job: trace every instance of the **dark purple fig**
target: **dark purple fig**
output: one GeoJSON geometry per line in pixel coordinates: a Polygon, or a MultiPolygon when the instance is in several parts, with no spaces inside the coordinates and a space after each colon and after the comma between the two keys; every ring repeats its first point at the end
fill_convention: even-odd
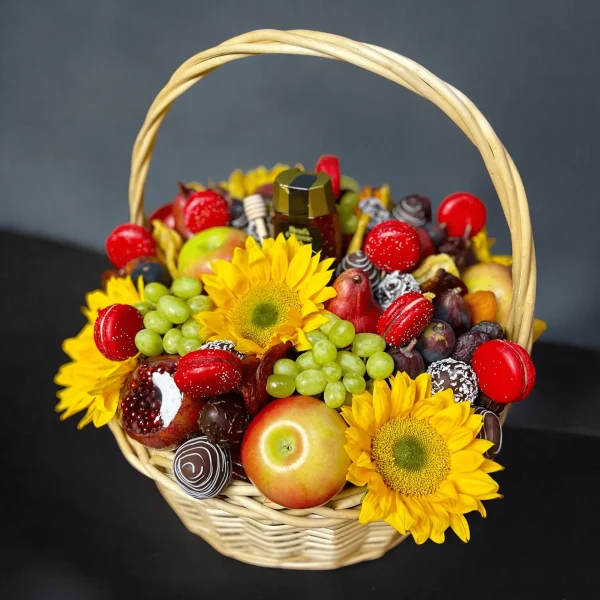
{"type": "Polygon", "coordinates": [[[455,347],[451,355],[452,358],[466,363],[471,364],[473,355],[478,346],[490,339],[488,335],[481,331],[474,331],[472,330],[458,337],[455,347]]]}
{"type": "Polygon", "coordinates": [[[448,272],[443,268],[438,269],[433,277],[420,284],[420,288],[423,293],[428,292],[438,295],[447,290],[453,289],[457,289],[461,295],[466,295],[468,292],[467,286],[457,277],[448,272]]]}
{"type": "Polygon", "coordinates": [[[438,247],[438,251],[449,255],[454,261],[457,267],[461,269],[465,267],[469,248],[469,243],[461,237],[450,237],[438,247]]]}
{"type": "Polygon", "coordinates": [[[452,327],[456,335],[461,335],[470,329],[470,312],[468,307],[460,293],[459,289],[445,290],[435,297],[433,301],[434,311],[434,318],[444,321],[452,327]]]}
{"type": "Polygon", "coordinates": [[[424,227],[432,241],[437,248],[447,240],[448,238],[445,227],[438,224],[428,223],[424,225],[424,227]]]}
{"type": "Polygon", "coordinates": [[[501,325],[495,322],[487,321],[482,321],[477,324],[471,328],[471,331],[480,331],[487,334],[490,340],[495,340],[499,339],[502,340],[506,339],[506,335],[501,325]]]}
{"type": "Polygon", "coordinates": [[[413,340],[407,347],[390,347],[386,352],[391,355],[394,360],[396,370],[399,372],[406,372],[410,378],[414,379],[419,375],[425,372],[425,367],[424,360],[419,351],[415,348],[416,340],[413,340]]]}
{"type": "Polygon", "coordinates": [[[431,363],[445,359],[451,355],[455,345],[455,335],[452,328],[447,322],[437,319],[433,319],[421,334],[418,339],[416,346],[426,363],[431,363]]]}

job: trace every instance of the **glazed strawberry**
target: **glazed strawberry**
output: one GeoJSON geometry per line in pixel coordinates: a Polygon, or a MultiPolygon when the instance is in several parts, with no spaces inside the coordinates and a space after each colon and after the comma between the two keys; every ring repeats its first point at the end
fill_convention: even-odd
{"type": "Polygon", "coordinates": [[[168,227],[175,230],[175,218],[173,212],[173,204],[172,202],[162,206],[157,209],[150,215],[149,219],[149,223],[155,220],[159,220],[163,222],[168,227]]]}
{"type": "Polygon", "coordinates": [[[154,256],[156,253],[156,243],[150,232],[141,226],[133,224],[122,224],[113,230],[106,240],[106,251],[109,259],[115,267],[119,269],[123,267],[132,260],[141,256],[154,256]]]}
{"type": "Polygon", "coordinates": [[[472,366],[478,378],[480,390],[489,398],[503,404],[519,401],[525,399],[531,391],[535,383],[536,375],[535,368],[529,354],[519,345],[510,341],[497,339],[483,343],[473,353],[472,366]]]}
{"type": "Polygon", "coordinates": [[[183,218],[185,226],[189,231],[195,234],[209,228],[228,225],[230,221],[229,205],[224,198],[213,190],[206,190],[195,192],[189,196],[183,210],[183,218]]]}
{"type": "Polygon", "coordinates": [[[94,325],[94,340],[99,351],[108,359],[114,361],[122,361],[134,356],[138,353],[135,343],[135,336],[143,327],[143,318],[140,312],[132,306],[123,304],[115,304],[100,310],[94,325]]]}
{"type": "Polygon", "coordinates": [[[413,291],[402,295],[390,304],[379,320],[377,329],[379,334],[383,337],[389,345],[397,347],[406,345],[411,340],[416,337],[426,328],[433,316],[433,304],[419,292],[413,291]]]}
{"type": "Polygon", "coordinates": [[[338,198],[340,194],[340,166],[338,157],[334,155],[322,155],[318,160],[315,169],[316,172],[325,172],[330,178],[332,183],[332,187],[335,198],[338,198]]]}
{"type": "Polygon", "coordinates": [[[485,225],[487,215],[485,205],[474,195],[464,192],[457,192],[446,197],[439,206],[437,216],[439,223],[445,225],[448,236],[453,237],[464,237],[469,240],[480,231],[485,225]]]}
{"type": "Polygon", "coordinates": [[[176,384],[181,391],[196,397],[204,397],[215,396],[227,393],[238,387],[242,378],[242,364],[240,358],[234,353],[224,350],[206,348],[190,352],[180,359],[177,371],[174,377],[176,384]]]}
{"type": "Polygon", "coordinates": [[[401,221],[391,220],[376,225],[367,236],[364,246],[364,250],[371,262],[377,267],[389,273],[395,271],[407,272],[413,269],[420,260],[421,252],[421,242],[418,232],[411,226],[401,221]]]}

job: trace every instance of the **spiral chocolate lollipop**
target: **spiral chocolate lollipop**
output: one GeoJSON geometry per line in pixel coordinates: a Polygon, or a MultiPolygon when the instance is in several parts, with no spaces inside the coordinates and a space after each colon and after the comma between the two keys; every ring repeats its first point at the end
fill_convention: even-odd
{"type": "Polygon", "coordinates": [[[173,463],[173,471],[176,481],[187,494],[197,499],[207,499],[219,495],[230,483],[232,476],[232,462],[229,450],[220,447],[208,441],[207,437],[197,437],[189,440],[177,449],[173,463]]]}
{"type": "Polygon", "coordinates": [[[361,250],[347,254],[342,260],[336,271],[336,276],[349,269],[356,268],[363,270],[368,277],[373,291],[375,291],[379,285],[381,280],[381,271],[373,265],[364,252],[363,253],[361,250]]]}
{"type": "Polygon", "coordinates": [[[419,195],[408,195],[397,203],[392,212],[393,217],[400,221],[405,222],[414,227],[422,227],[431,220],[432,216],[431,202],[428,197],[419,195]]]}

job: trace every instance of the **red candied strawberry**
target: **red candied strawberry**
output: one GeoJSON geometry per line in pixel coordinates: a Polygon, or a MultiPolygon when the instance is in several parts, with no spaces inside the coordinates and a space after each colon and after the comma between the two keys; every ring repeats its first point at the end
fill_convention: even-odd
{"type": "Polygon", "coordinates": [[[325,172],[330,178],[332,183],[332,187],[335,198],[338,198],[340,194],[340,166],[338,157],[334,155],[330,155],[326,154],[321,156],[318,160],[315,169],[316,172],[325,172]]]}
{"type": "Polygon", "coordinates": [[[195,234],[207,229],[220,226],[227,226],[230,221],[230,215],[229,206],[226,200],[219,194],[212,190],[203,190],[190,195],[183,209],[183,216],[185,227],[191,232],[195,234]]]}
{"type": "Polygon", "coordinates": [[[395,220],[389,220],[376,225],[367,236],[364,245],[364,250],[371,262],[378,268],[388,273],[395,271],[407,272],[414,268],[419,261],[421,254],[421,242],[418,232],[411,226],[406,223],[395,220]]]}
{"type": "Polygon", "coordinates": [[[127,223],[117,226],[107,238],[105,247],[109,259],[115,267],[119,269],[123,267],[132,260],[141,256],[154,256],[156,253],[156,243],[150,232],[141,226],[127,223]]]}

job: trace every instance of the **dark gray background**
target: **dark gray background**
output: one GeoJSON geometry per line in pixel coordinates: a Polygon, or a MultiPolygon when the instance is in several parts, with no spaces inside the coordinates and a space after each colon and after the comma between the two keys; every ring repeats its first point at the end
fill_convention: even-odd
{"type": "MultiPolygon", "coordinates": [[[[599,262],[597,177],[600,153],[596,140],[599,131],[598,78],[600,3],[579,1],[455,1],[267,0],[244,1],[4,0],[0,3],[0,225],[100,249],[109,230],[127,219],[128,170],[132,145],[148,106],[175,68],[191,55],[244,31],[265,27],[319,29],[384,46],[412,58],[467,94],[488,118],[518,165],[528,192],[539,261],[538,315],[550,323],[547,339],[600,347],[596,317],[599,262]]],[[[437,203],[453,190],[470,190],[488,203],[489,228],[498,238],[501,252],[511,248],[496,195],[478,153],[452,122],[426,101],[385,80],[351,66],[319,59],[278,56],[239,61],[215,72],[176,103],[159,136],[146,196],[150,209],[173,198],[176,179],[223,179],[233,168],[299,161],[310,167],[321,152],[338,153],[345,172],[366,183],[390,182],[394,194],[425,193],[437,203]]]]}

